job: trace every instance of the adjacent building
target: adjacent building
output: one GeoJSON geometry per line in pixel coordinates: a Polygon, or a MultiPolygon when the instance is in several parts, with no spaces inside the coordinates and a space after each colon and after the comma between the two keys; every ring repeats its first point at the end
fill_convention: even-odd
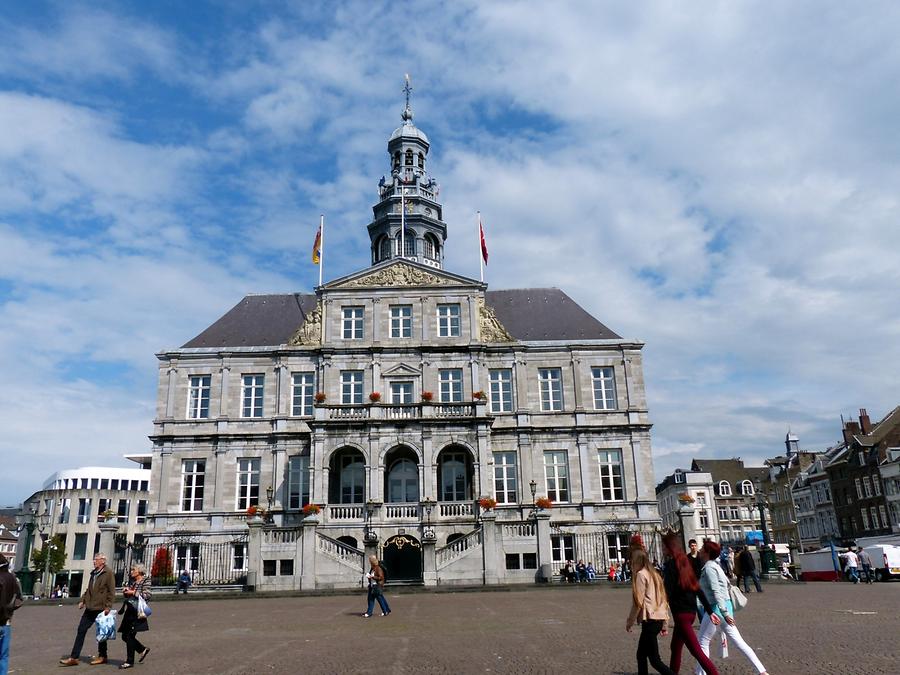
{"type": "MultiPolygon", "coordinates": [[[[41,489],[24,502],[22,512],[34,525],[34,548],[39,549],[57,536],[62,540],[66,556],[66,567],[52,578],[44,577],[43,570],[34,570],[40,585],[35,587],[36,595],[58,586],[67,585],[72,595],[80,593],[85,579],[93,568],[92,557],[100,548],[101,537],[100,524],[107,521],[119,524],[118,547],[123,548],[127,545],[140,544],[148,508],[150,472],[148,468],[86,467],[60,471],[48,478],[41,489]]],[[[130,457],[144,466],[149,464],[149,457],[130,457]]],[[[116,569],[120,584],[124,570],[121,565],[116,569]]],[[[23,556],[20,567],[26,562],[23,556]]]]}
{"type": "MultiPolygon", "coordinates": [[[[801,544],[802,536],[800,525],[800,515],[801,509],[807,520],[807,526],[814,513],[811,491],[802,481],[798,486],[797,480],[803,472],[815,462],[818,456],[816,452],[800,451],[798,438],[789,432],[785,438],[786,454],[765,460],[769,471],[759,485],[766,495],[770,519],[770,542],[777,544],[801,544]]],[[[806,539],[812,545],[816,544],[810,536],[806,539]]]]}
{"type": "Polygon", "coordinates": [[[663,530],[683,531],[685,540],[696,539],[700,542],[707,539],[718,541],[722,540],[716,504],[713,479],[711,473],[698,471],[685,471],[678,469],[657,485],[656,490],[657,501],[663,530]]]}
{"type": "Polygon", "coordinates": [[[204,582],[246,583],[259,589],[358,586],[365,554],[374,553],[387,562],[392,580],[428,584],[523,582],[554,573],[563,560],[583,558],[599,567],[623,558],[631,533],[640,532],[653,548],[659,525],[642,363],[642,342],[621,337],[556,288],[489,290],[486,283],[444,269],[444,246],[448,234],[435,180],[428,172],[430,142],[416,125],[408,101],[401,122],[388,141],[390,174],[379,181],[379,200],[367,229],[371,244],[371,266],[316,287],[315,292],[248,296],[184,346],[159,353],[158,405],[153,434],[147,549],[138,554],[163,578],[183,568],[204,582]]]}
{"type": "Polygon", "coordinates": [[[747,534],[760,531],[759,507],[757,506],[756,485],[767,476],[768,470],[764,467],[747,467],[739,457],[731,459],[694,459],[690,471],[707,473],[711,476],[713,488],[713,501],[722,544],[745,544],[747,534]]]}
{"type": "Polygon", "coordinates": [[[17,554],[19,547],[20,535],[21,531],[16,522],[15,515],[0,513],[0,553],[6,557],[9,563],[8,569],[12,571],[18,569],[17,560],[17,554]]]}

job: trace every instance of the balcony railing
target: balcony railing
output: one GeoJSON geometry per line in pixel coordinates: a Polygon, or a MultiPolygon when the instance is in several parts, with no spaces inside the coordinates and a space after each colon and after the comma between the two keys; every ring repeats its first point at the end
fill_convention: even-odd
{"type": "Polygon", "coordinates": [[[338,405],[317,405],[315,417],[318,420],[341,421],[394,420],[412,420],[424,418],[455,419],[473,418],[479,414],[486,415],[486,407],[482,407],[480,413],[478,404],[471,402],[448,403],[380,404],[338,405]]]}
{"type": "Polygon", "coordinates": [[[326,520],[331,522],[338,521],[362,521],[364,517],[364,507],[362,504],[344,505],[332,505],[330,504],[326,506],[326,520]]]}
{"type": "Polygon", "coordinates": [[[473,506],[473,502],[469,501],[463,501],[459,502],[438,502],[438,518],[447,518],[468,517],[473,516],[474,512],[473,506]]]}
{"type": "Polygon", "coordinates": [[[420,508],[418,503],[387,503],[385,506],[385,518],[389,520],[417,520],[420,516],[420,508]]]}

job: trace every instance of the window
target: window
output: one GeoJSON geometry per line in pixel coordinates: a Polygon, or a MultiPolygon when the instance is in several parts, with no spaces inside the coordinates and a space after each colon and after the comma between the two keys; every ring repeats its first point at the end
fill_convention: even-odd
{"type": "Polygon", "coordinates": [[[457,304],[440,304],[437,309],[438,315],[438,337],[460,337],[460,306],[457,304]]]}
{"type": "Polygon", "coordinates": [[[607,546],[610,561],[622,561],[626,558],[628,550],[629,533],[625,532],[620,532],[616,533],[611,533],[607,534],[607,546]]]}
{"type": "Polygon", "coordinates": [[[875,506],[870,507],[871,520],[873,529],[879,529],[881,526],[879,521],[879,517],[875,506]]]}
{"type": "MultiPolygon", "coordinates": [[[[61,505],[58,522],[61,524],[68,523],[70,517],[71,499],[64,499],[61,501],[61,505]]],[[[52,507],[48,511],[52,513],[52,507]]]]}
{"type": "Polygon", "coordinates": [[[343,317],[343,328],[342,335],[343,339],[363,339],[364,333],[364,307],[345,307],[342,309],[343,317]]]}
{"type": "Polygon", "coordinates": [[[684,473],[680,470],[676,469],[674,473],[674,484],[682,484],[685,482],[684,473]]]}
{"type": "Polygon", "coordinates": [[[293,573],[293,569],[294,559],[283,559],[279,561],[280,563],[280,576],[292,576],[294,572],[293,573]]]}
{"type": "MultiPolygon", "coordinates": [[[[415,257],[416,253],[416,240],[414,231],[407,229],[403,238],[403,248],[405,257],[415,257]]],[[[413,208],[412,202],[407,201],[406,203],[407,213],[411,213],[413,208]]],[[[396,239],[397,243],[397,249],[400,250],[401,246],[401,236],[398,232],[396,239]]]]}
{"type": "Polygon", "coordinates": [[[751,496],[754,494],[754,490],[752,482],[748,480],[744,480],[741,484],[741,494],[747,496],[751,496]]]}
{"type": "Polygon", "coordinates": [[[77,518],[76,522],[80,524],[84,524],[89,522],[91,509],[91,498],[79,498],[77,518]]]}
{"type": "Polygon", "coordinates": [[[109,479],[101,479],[100,484],[100,489],[105,490],[109,489],[109,479]]]}
{"type": "Polygon", "coordinates": [[[703,507],[707,506],[706,496],[706,492],[698,492],[696,498],[697,503],[698,507],[703,507]]]}
{"type": "Polygon", "coordinates": [[[424,238],[424,254],[427,259],[434,260],[439,260],[439,252],[440,248],[435,239],[431,234],[426,234],[424,238]]]}
{"type": "Polygon", "coordinates": [[[418,469],[416,465],[412,460],[405,458],[399,458],[389,468],[387,478],[387,501],[394,503],[419,503],[419,492],[418,469]]]}
{"type": "Polygon", "coordinates": [[[200,544],[183,544],[176,546],[176,572],[183,570],[194,572],[199,571],[200,553],[200,544]]]}
{"type": "Polygon", "coordinates": [[[263,416],[263,405],[264,375],[260,374],[243,375],[243,397],[242,416],[246,418],[259,418],[263,416]]]}
{"type": "Polygon", "coordinates": [[[545,368],[539,370],[539,379],[541,403],[541,411],[560,411],[563,409],[562,394],[561,369],[557,368],[545,368]]]}
{"type": "Polygon", "coordinates": [[[263,560],[263,576],[276,576],[277,564],[277,560],[263,560]]]}
{"type": "Polygon", "coordinates": [[[252,505],[258,505],[259,498],[260,460],[257,458],[240,458],[237,463],[237,491],[236,508],[240,511],[244,511],[252,505]]]}
{"type": "Polygon", "coordinates": [[[232,571],[246,571],[248,568],[248,564],[247,543],[233,543],[233,556],[232,571]]]}
{"type": "Polygon", "coordinates": [[[340,461],[340,504],[364,503],[365,481],[365,465],[362,456],[357,453],[349,453],[341,456],[340,461]]]}
{"type": "Polygon", "coordinates": [[[378,250],[379,252],[380,260],[387,260],[391,258],[392,252],[392,240],[386,236],[382,236],[378,250]]]}
{"type": "Polygon", "coordinates": [[[205,476],[205,460],[192,460],[183,460],[182,465],[182,511],[189,512],[199,512],[203,510],[203,503],[205,476]]]}
{"type": "Polygon", "coordinates": [[[412,307],[409,305],[395,305],[390,307],[390,332],[391,338],[412,338],[412,307]]]}
{"type": "Polygon", "coordinates": [[[129,507],[129,501],[126,499],[119,499],[118,503],[117,514],[117,522],[122,523],[128,523],[129,507]]]}
{"type": "Polygon", "coordinates": [[[521,569],[521,559],[519,553],[505,553],[505,568],[508,570],[516,570],[521,569]]]}
{"type": "Polygon", "coordinates": [[[136,519],[136,523],[145,523],[146,519],[147,511],[147,500],[138,500],[138,507],[136,519]]]}
{"type": "MultiPolygon", "coordinates": [[[[863,529],[866,530],[870,529],[869,523],[869,519],[867,509],[863,508],[861,510],[862,521],[863,525],[863,529]]],[[[855,523],[854,528],[855,530],[855,523]]]]}
{"type": "Polygon", "coordinates": [[[621,450],[616,449],[614,450],[599,450],[598,455],[601,484],[601,497],[602,501],[620,501],[624,499],[622,459],[621,450]]]}
{"type": "Polygon", "coordinates": [[[493,369],[489,371],[490,385],[490,404],[492,413],[513,412],[512,393],[512,373],[511,369],[493,369]]]}
{"type": "Polygon", "coordinates": [[[73,560],[86,560],[88,533],[76,533],[75,538],[73,552],[73,560]]]}
{"type": "Polygon", "coordinates": [[[392,382],[390,386],[390,403],[397,405],[408,405],[413,403],[413,383],[408,381],[404,381],[402,382],[392,382]]]}
{"type": "Polygon", "coordinates": [[[727,496],[731,496],[731,487],[728,481],[722,480],[719,484],[719,495],[724,497],[727,496]]]}
{"type": "Polygon", "coordinates": [[[470,496],[466,457],[463,452],[450,452],[446,451],[441,453],[439,469],[440,497],[440,501],[466,501],[470,496]]]}
{"type": "Polygon", "coordinates": [[[568,491],[567,458],[567,451],[549,451],[544,453],[544,461],[547,496],[553,502],[567,502],[569,498],[568,491]]]}
{"type": "Polygon", "coordinates": [[[860,499],[864,498],[863,497],[863,493],[862,486],[860,479],[861,478],[855,478],[855,484],[857,496],[860,499]]]}
{"type": "Polygon", "coordinates": [[[729,512],[727,507],[718,507],[718,516],[720,521],[729,520],[729,512]]]}
{"type": "Polygon", "coordinates": [[[551,535],[552,561],[558,565],[562,565],[566,561],[575,559],[575,539],[574,535],[551,535]]]}
{"type": "Polygon", "coordinates": [[[872,488],[870,478],[868,475],[863,478],[863,488],[866,498],[872,497],[872,488]]]}
{"type": "MultiPolygon", "coordinates": [[[[741,520],[742,516],[741,509],[737,506],[731,506],[730,509],[731,520],[741,520]]],[[[747,514],[742,519],[748,519],[747,514]]]]}
{"type": "Polygon", "coordinates": [[[443,369],[439,371],[440,401],[447,403],[453,403],[462,402],[463,395],[462,380],[462,369],[443,369]]]}
{"type": "Polygon", "coordinates": [[[111,499],[104,499],[102,498],[98,500],[97,520],[98,522],[103,520],[103,515],[106,511],[111,509],[111,499]]]}
{"type": "Polygon", "coordinates": [[[494,462],[494,484],[495,498],[498,504],[517,504],[517,457],[516,452],[494,452],[493,456],[494,462]]]}
{"type": "Polygon", "coordinates": [[[288,461],[288,500],[287,507],[290,509],[299,509],[309,503],[309,463],[310,459],[308,455],[306,456],[291,456],[288,461]]]}
{"type": "Polygon", "coordinates": [[[341,389],[342,395],[341,402],[345,405],[361,405],[363,402],[363,371],[341,371],[341,389]]]}
{"type": "Polygon", "coordinates": [[[876,496],[880,496],[882,493],[881,482],[878,476],[872,476],[872,481],[873,491],[876,496]]]}
{"type": "Polygon", "coordinates": [[[190,376],[190,384],[187,417],[191,419],[204,419],[209,417],[210,388],[211,380],[211,375],[190,376]]]}
{"type": "Polygon", "coordinates": [[[594,402],[594,406],[596,410],[614,410],[616,407],[616,401],[614,367],[595,367],[591,369],[593,386],[594,402]]]}
{"type": "Polygon", "coordinates": [[[292,374],[292,415],[297,416],[313,416],[314,385],[314,373],[310,372],[301,372],[292,374]]]}
{"type": "Polygon", "coordinates": [[[699,513],[699,527],[702,529],[709,529],[710,526],[708,512],[705,510],[700,510],[699,513]]]}

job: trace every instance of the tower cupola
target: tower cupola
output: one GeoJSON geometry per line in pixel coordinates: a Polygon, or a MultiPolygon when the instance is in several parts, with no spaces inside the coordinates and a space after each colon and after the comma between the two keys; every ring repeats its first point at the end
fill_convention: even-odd
{"type": "Polygon", "coordinates": [[[409,259],[437,268],[442,268],[446,227],[442,219],[442,207],[438,201],[439,189],[436,180],[426,172],[426,163],[430,145],[426,134],[414,125],[414,115],[410,103],[411,88],[408,74],[404,88],[406,103],[401,115],[402,124],[391,135],[388,141],[390,168],[389,178],[383,175],[378,185],[379,201],[373,208],[373,221],[368,225],[373,265],[398,257],[409,259]]]}

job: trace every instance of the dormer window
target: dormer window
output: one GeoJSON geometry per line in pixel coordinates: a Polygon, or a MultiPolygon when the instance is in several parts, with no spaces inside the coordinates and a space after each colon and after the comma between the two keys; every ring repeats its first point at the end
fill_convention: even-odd
{"type": "Polygon", "coordinates": [[[748,480],[744,480],[741,484],[741,494],[747,496],[751,496],[754,494],[754,490],[752,482],[748,480]]]}
{"type": "Polygon", "coordinates": [[[719,481],[719,495],[724,497],[732,495],[731,487],[728,481],[719,481]]]}
{"type": "Polygon", "coordinates": [[[675,484],[683,484],[684,482],[684,474],[681,470],[676,470],[674,474],[674,480],[675,484]]]}

